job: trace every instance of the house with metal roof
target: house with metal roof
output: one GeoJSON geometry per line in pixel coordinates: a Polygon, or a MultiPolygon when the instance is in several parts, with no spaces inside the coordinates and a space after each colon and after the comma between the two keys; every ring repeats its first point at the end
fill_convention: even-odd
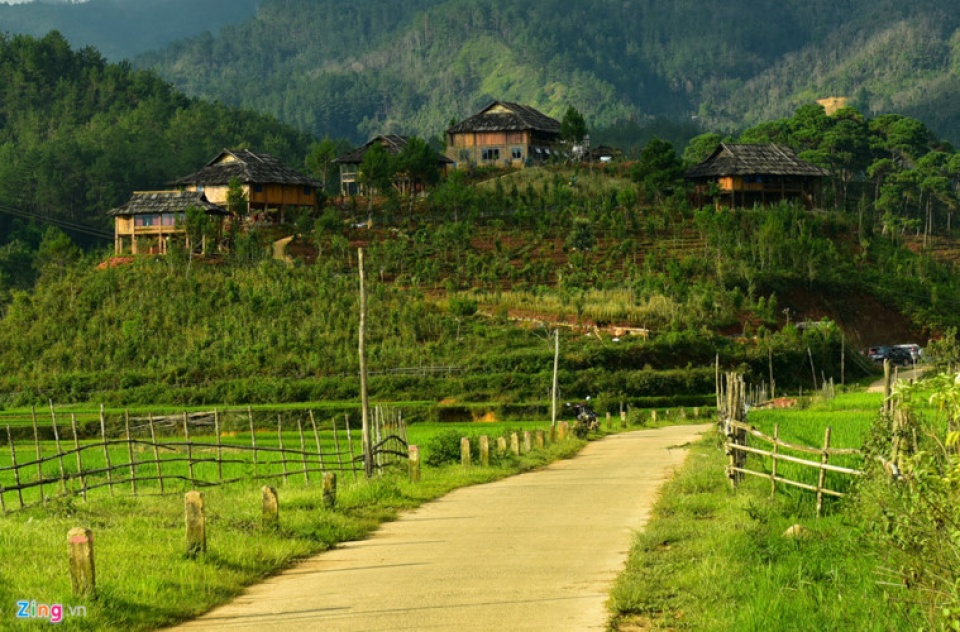
{"type": "Polygon", "coordinates": [[[547,162],[556,154],[560,138],[560,122],[529,106],[503,101],[495,101],[472,116],[446,130],[446,156],[454,162],[456,168],[468,168],[479,166],[520,167],[547,162]]]}
{"type": "Polygon", "coordinates": [[[203,212],[211,218],[213,234],[218,241],[222,234],[223,219],[228,213],[224,208],[208,201],[203,192],[189,191],[157,191],[153,192],[134,192],[129,201],[123,205],[107,212],[115,219],[115,254],[166,254],[172,242],[181,241],[188,251],[199,245],[201,252],[206,252],[205,237],[201,244],[191,244],[186,224],[188,210],[192,208],[203,212]]]}
{"type": "Polygon", "coordinates": [[[797,200],[811,208],[814,204],[815,194],[822,178],[830,175],[829,171],[798,158],[790,147],[778,144],[743,144],[721,143],[719,147],[704,161],[687,171],[685,178],[695,184],[695,197],[700,206],[712,200],[717,207],[738,208],[775,203],[782,200],[797,200]]]}
{"type": "MultiPolygon", "coordinates": [[[[384,134],[375,137],[362,146],[336,158],[333,162],[339,165],[340,169],[341,195],[345,197],[363,193],[360,181],[360,167],[366,154],[374,145],[380,145],[389,155],[396,156],[402,154],[411,137],[394,134],[384,134]]],[[[423,183],[412,181],[405,173],[399,173],[393,185],[402,194],[423,189],[423,183]]],[[[442,172],[452,166],[452,161],[445,156],[437,153],[437,167],[442,172]]]]}
{"type": "Polygon", "coordinates": [[[256,215],[261,218],[274,217],[282,221],[284,211],[288,209],[307,209],[316,210],[318,206],[318,190],[321,186],[320,182],[286,165],[272,155],[248,150],[225,150],[198,171],[175,181],[174,185],[188,191],[202,192],[210,202],[226,207],[229,183],[235,178],[240,182],[248,201],[247,215],[256,215]]]}

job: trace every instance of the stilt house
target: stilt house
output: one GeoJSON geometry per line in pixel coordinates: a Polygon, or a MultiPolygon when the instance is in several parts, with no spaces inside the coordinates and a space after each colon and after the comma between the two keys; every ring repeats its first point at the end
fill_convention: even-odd
{"type": "MultiPolygon", "coordinates": [[[[225,209],[208,201],[202,192],[191,191],[160,191],[156,192],[135,192],[127,203],[108,212],[115,220],[115,254],[166,254],[172,242],[181,242],[189,251],[198,245],[190,244],[186,228],[186,214],[188,209],[195,208],[203,211],[213,219],[217,241],[222,235],[223,218],[228,214],[225,209]]],[[[207,244],[200,244],[201,250],[206,250],[207,244]]]]}
{"type": "Polygon", "coordinates": [[[827,170],[798,158],[791,148],[777,144],[732,144],[722,143],[709,158],[686,172],[686,179],[696,184],[695,197],[700,205],[706,204],[712,199],[717,207],[734,208],[750,207],[786,200],[798,200],[809,207],[813,206],[816,192],[821,180],[830,174],[827,170]]]}
{"type": "Polygon", "coordinates": [[[283,220],[284,211],[288,209],[307,209],[316,210],[318,206],[317,191],[322,185],[312,178],[287,166],[270,154],[258,153],[248,150],[229,150],[225,149],[202,169],[175,181],[174,185],[188,191],[203,192],[209,201],[226,207],[229,182],[235,178],[240,182],[248,201],[248,215],[254,215],[258,219],[283,220]]]}
{"type": "MultiPolygon", "coordinates": [[[[380,145],[388,153],[394,156],[402,154],[409,141],[409,137],[395,134],[385,134],[373,138],[364,145],[337,158],[334,162],[340,166],[341,196],[347,196],[364,194],[363,188],[360,183],[360,167],[367,152],[375,145],[380,145]]],[[[393,186],[402,194],[423,190],[423,182],[411,181],[407,174],[398,173],[393,186]]],[[[446,170],[453,164],[445,155],[437,153],[437,168],[442,172],[446,170]]]]}
{"type": "Polygon", "coordinates": [[[476,114],[446,130],[446,156],[455,163],[455,168],[469,168],[478,166],[522,167],[546,162],[556,155],[560,136],[560,122],[529,106],[501,101],[494,101],[476,114]]]}

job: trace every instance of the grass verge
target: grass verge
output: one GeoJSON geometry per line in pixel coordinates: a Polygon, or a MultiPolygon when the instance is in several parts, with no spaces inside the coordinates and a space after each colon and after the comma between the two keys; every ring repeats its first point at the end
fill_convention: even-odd
{"type": "Polygon", "coordinates": [[[784,491],[771,500],[769,482],[749,479],[733,492],[724,474],[726,459],[718,435],[712,434],[692,447],[685,467],[665,487],[651,522],[636,538],[627,566],[611,594],[612,630],[890,630],[923,629],[923,619],[916,607],[898,600],[898,588],[891,593],[879,583],[884,553],[873,549],[862,535],[861,526],[843,503],[834,506],[834,512],[818,520],[814,517],[815,503],[802,492],[784,491]],[[806,536],[798,539],[784,537],[785,530],[797,523],[806,528],[806,536]]]}

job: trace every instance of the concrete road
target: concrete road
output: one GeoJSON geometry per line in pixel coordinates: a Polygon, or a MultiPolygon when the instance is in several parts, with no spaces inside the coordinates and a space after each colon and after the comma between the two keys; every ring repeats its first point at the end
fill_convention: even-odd
{"type": "Polygon", "coordinates": [[[685,446],[712,426],[702,425],[639,431],[612,436],[590,444],[576,457],[539,470],[494,483],[460,489],[384,525],[368,540],[349,543],[309,559],[249,590],[232,602],[178,628],[185,630],[332,630],[336,631],[449,630],[463,631],[524,630],[605,630],[608,614],[605,605],[613,581],[623,567],[635,531],[645,526],[661,485],[685,459],[685,446]]]}

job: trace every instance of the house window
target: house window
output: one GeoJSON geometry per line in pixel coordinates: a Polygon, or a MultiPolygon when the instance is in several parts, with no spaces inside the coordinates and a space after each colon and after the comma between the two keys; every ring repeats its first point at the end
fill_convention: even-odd
{"type": "Polygon", "coordinates": [[[159,216],[157,215],[140,214],[135,216],[134,221],[135,227],[151,227],[159,224],[159,216]]]}
{"type": "Polygon", "coordinates": [[[493,149],[482,149],[482,160],[487,161],[494,161],[500,159],[500,152],[498,147],[493,149]]]}
{"type": "Polygon", "coordinates": [[[522,147],[513,147],[511,150],[511,156],[513,160],[518,160],[522,159],[522,147]]]}
{"type": "Polygon", "coordinates": [[[263,191],[263,185],[261,184],[255,184],[253,188],[255,193],[262,193],[263,191]]]}
{"type": "Polygon", "coordinates": [[[196,187],[196,191],[199,192],[203,192],[204,190],[204,186],[199,184],[196,187]]]}
{"type": "Polygon", "coordinates": [[[312,193],[312,188],[309,186],[304,186],[303,189],[303,194],[309,197],[312,193]]]}
{"type": "Polygon", "coordinates": [[[161,226],[175,226],[175,215],[172,213],[163,213],[161,216],[161,226]]]}

